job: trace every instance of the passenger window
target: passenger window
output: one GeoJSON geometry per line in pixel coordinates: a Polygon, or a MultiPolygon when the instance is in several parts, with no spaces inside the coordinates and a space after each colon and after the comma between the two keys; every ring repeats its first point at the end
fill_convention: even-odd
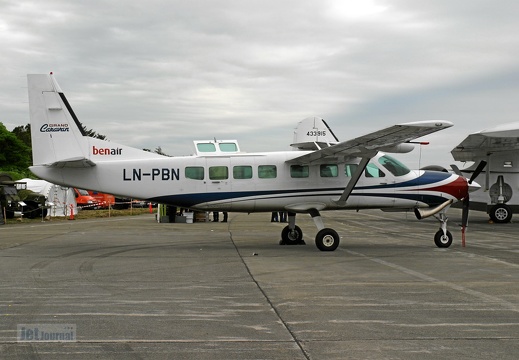
{"type": "Polygon", "coordinates": [[[214,167],[209,167],[209,179],[212,180],[223,180],[228,179],[228,170],[227,166],[212,166],[214,167]]]}
{"type": "Polygon", "coordinates": [[[252,167],[250,166],[234,166],[233,169],[233,178],[236,179],[251,179],[252,177],[252,167]]]}
{"type": "Polygon", "coordinates": [[[277,176],[277,169],[275,165],[259,165],[258,168],[258,177],[261,178],[276,178],[277,176]]]}
{"type": "Polygon", "coordinates": [[[348,177],[352,177],[356,170],[358,166],[357,164],[345,164],[345,175],[348,177]]]}
{"type": "Polygon", "coordinates": [[[322,164],[324,165],[320,165],[320,176],[323,177],[337,177],[338,175],[338,166],[334,164],[322,164]]]}
{"type": "Polygon", "coordinates": [[[309,166],[307,165],[291,165],[290,168],[290,174],[292,178],[305,178],[309,177],[309,166]]]}
{"type": "Polygon", "coordinates": [[[216,152],[216,148],[214,144],[212,143],[198,143],[197,146],[198,151],[201,152],[216,152]]]}
{"type": "Polygon", "coordinates": [[[189,179],[202,180],[204,179],[204,168],[202,167],[186,167],[185,170],[185,177],[189,179]]]}
{"type": "Polygon", "coordinates": [[[368,177],[376,178],[385,177],[385,176],[384,172],[383,172],[377,168],[375,164],[369,163],[366,168],[365,171],[365,176],[368,177]]]}
{"type": "Polygon", "coordinates": [[[238,151],[237,147],[235,143],[220,143],[219,146],[221,152],[236,152],[238,151]]]}

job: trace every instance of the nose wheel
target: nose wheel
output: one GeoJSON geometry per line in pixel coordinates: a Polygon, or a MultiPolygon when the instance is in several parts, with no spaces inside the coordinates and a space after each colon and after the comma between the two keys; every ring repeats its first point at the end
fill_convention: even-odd
{"type": "Polygon", "coordinates": [[[448,229],[445,233],[444,230],[440,228],[436,233],[434,237],[434,241],[437,247],[442,248],[447,248],[451,245],[453,240],[452,235],[448,229]]]}

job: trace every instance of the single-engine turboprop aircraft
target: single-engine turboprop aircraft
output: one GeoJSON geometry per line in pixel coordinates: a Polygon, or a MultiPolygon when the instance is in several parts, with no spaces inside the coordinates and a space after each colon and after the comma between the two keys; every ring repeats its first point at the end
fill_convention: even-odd
{"type": "Polygon", "coordinates": [[[286,244],[300,243],[304,234],[296,224],[296,213],[310,214],[318,230],[315,240],[316,246],[323,251],[334,251],[339,244],[340,238],[336,231],[325,227],[319,211],[327,210],[379,208],[385,210],[414,210],[418,218],[434,215],[442,225],[434,237],[437,247],[448,247],[452,242],[452,235],[447,229],[446,211],[452,203],[468,198],[469,184],[463,176],[433,171],[411,171],[406,166],[381,151],[404,152],[411,150],[409,141],[452,126],[450,122],[441,120],[414,122],[396,125],[347,141],[339,143],[322,118],[309,118],[300,123],[293,146],[297,151],[250,153],[241,152],[236,141],[195,141],[196,154],[191,156],[169,157],[86,136],[68,101],[51,73],[50,75],[28,75],[28,80],[33,160],[31,171],[39,177],[54,183],[204,211],[263,212],[288,211],[288,224],[281,232],[282,241],[286,244]]]}

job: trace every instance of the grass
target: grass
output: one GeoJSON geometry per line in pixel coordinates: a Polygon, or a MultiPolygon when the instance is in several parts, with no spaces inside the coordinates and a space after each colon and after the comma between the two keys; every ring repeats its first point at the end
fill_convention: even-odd
{"type": "MultiPolygon", "coordinates": [[[[78,214],[74,215],[74,220],[78,220],[98,218],[104,218],[122,216],[132,216],[144,214],[149,214],[149,208],[135,208],[131,209],[117,210],[112,209],[110,210],[106,209],[98,210],[81,210],[78,214]]],[[[21,218],[7,219],[7,224],[24,224],[42,221],[41,216],[40,218],[30,219],[26,218],[20,219],[21,218]]],[[[69,216],[66,217],[57,217],[47,218],[43,221],[63,221],[70,220],[69,216]]],[[[156,208],[152,210],[156,213],[156,208]]]]}

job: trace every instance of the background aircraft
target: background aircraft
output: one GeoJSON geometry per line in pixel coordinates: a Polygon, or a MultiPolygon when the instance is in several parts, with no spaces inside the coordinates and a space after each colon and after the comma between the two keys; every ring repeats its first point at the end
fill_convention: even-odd
{"type": "MultiPolygon", "coordinates": [[[[519,210],[519,196],[518,192],[519,182],[519,122],[501,125],[471,134],[451,151],[453,158],[458,161],[475,163],[460,172],[472,177],[480,184],[484,184],[481,189],[471,194],[471,209],[486,211],[495,223],[505,223],[510,222],[513,212],[519,210]]],[[[459,171],[456,167],[452,168],[459,171]]]]}
{"type": "Polygon", "coordinates": [[[339,244],[340,238],[336,231],[325,227],[319,211],[327,210],[379,208],[385,210],[414,210],[418,218],[434,215],[442,225],[434,237],[437,247],[448,247],[452,242],[452,235],[447,229],[446,211],[452,203],[463,200],[467,215],[469,185],[463,176],[433,171],[412,171],[400,162],[381,151],[408,152],[410,145],[406,142],[452,126],[451,122],[438,120],[399,124],[347,141],[339,142],[322,119],[309,118],[299,124],[293,146],[301,151],[289,151],[254,153],[241,152],[236,141],[195,141],[196,152],[193,156],[169,157],[86,136],[76,116],[54,77],[50,75],[28,75],[29,98],[33,160],[32,172],[41,178],[57,184],[82,188],[204,211],[270,212],[275,211],[288,211],[288,224],[282,231],[282,241],[287,244],[299,243],[303,237],[302,231],[296,224],[296,213],[310,214],[318,230],[315,240],[316,246],[322,251],[334,251],[339,244]]]}

